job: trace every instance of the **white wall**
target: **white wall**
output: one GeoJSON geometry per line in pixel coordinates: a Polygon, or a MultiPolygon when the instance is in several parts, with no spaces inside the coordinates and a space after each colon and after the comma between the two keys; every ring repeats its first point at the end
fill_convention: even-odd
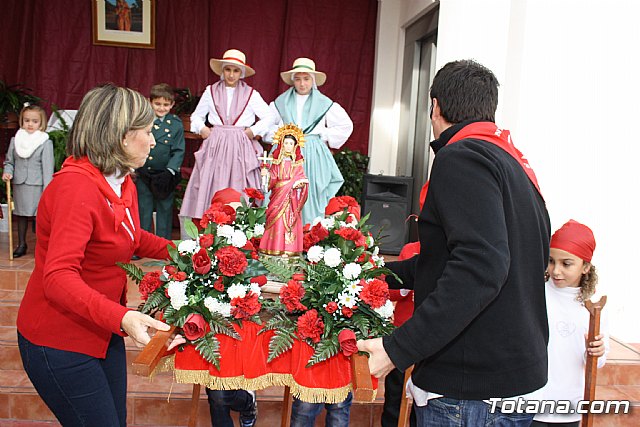
{"type": "MultiPolygon", "coordinates": [[[[593,262],[598,267],[600,279],[599,294],[607,294],[611,334],[628,342],[640,342],[636,304],[640,299],[640,281],[634,268],[640,254],[639,199],[640,193],[637,163],[640,155],[640,136],[635,132],[634,123],[640,116],[640,32],[636,21],[640,13],[640,2],[632,0],[610,0],[606,2],[591,0],[443,0],[440,4],[437,68],[454,59],[473,58],[492,69],[501,83],[497,123],[512,131],[515,143],[529,159],[538,177],[551,217],[554,231],[570,218],[588,224],[596,235],[597,247],[593,262]]],[[[401,74],[397,64],[402,63],[403,26],[418,17],[432,1],[382,0],[380,4],[378,38],[383,34],[395,36],[394,40],[380,43],[377,57],[396,58],[395,64],[376,62],[375,92],[371,145],[371,171],[393,174],[396,162],[398,114],[400,94],[398,78],[401,74]],[[378,93],[379,85],[386,88],[378,93]]]]}

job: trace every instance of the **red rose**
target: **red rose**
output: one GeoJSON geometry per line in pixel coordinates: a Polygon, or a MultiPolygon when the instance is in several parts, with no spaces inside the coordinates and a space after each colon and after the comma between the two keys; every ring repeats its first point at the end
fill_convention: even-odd
{"type": "Polygon", "coordinates": [[[192,313],[187,316],[183,329],[184,335],[188,340],[193,341],[198,339],[202,337],[206,334],[207,323],[203,317],[203,316],[199,314],[192,313]]]}
{"type": "Polygon", "coordinates": [[[244,191],[250,199],[259,200],[264,200],[264,196],[262,192],[260,190],[253,188],[245,188],[244,191]]]}
{"type": "Polygon", "coordinates": [[[256,283],[260,286],[264,286],[267,282],[267,277],[264,275],[260,275],[250,279],[250,283],[256,283]]]}
{"type": "Polygon", "coordinates": [[[212,246],[214,242],[214,235],[212,234],[203,234],[199,239],[199,243],[202,248],[208,248],[212,246]]]}
{"type": "Polygon", "coordinates": [[[259,256],[257,252],[258,251],[255,251],[251,252],[251,258],[255,260],[259,260],[259,256]]]}
{"type": "Polygon", "coordinates": [[[225,288],[224,286],[223,279],[222,277],[218,277],[214,283],[214,289],[220,292],[223,292],[225,288]]]}
{"type": "Polygon", "coordinates": [[[215,254],[215,256],[218,260],[220,274],[231,277],[244,272],[248,265],[245,255],[238,249],[232,246],[227,246],[218,250],[215,254]]]}
{"type": "Polygon", "coordinates": [[[375,309],[383,306],[389,298],[389,291],[387,283],[379,279],[374,279],[369,282],[361,281],[363,287],[359,295],[362,301],[363,301],[375,309]]]}
{"type": "Polygon", "coordinates": [[[300,281],[304,281],[305,279],[306,278],[304,273],[296,273],[292,275],[292,280],[300,281]]]}
{"type": "Polygon", "coordinates": [[[177,273],[177,269],[176,267],[171,265],[168,265],[164,267],[165,271],[166,272],[168,276],[172,276],[177,273]]]}
{"type": "Polygon", "coordinates": [[[297,322],[298,334],[301,339],[309,338],[315,343],[318,343],[324,330],[324,323],[318,315],[318,313],[314,308],[299,317],[297,322]]]}
{"type": "Polygon", "coordinates": [[[258,300],[258,295],[253,292],[248,292],[244,298],[237,297],[231,300],[231,314],[234,318],[239,319],[246,319],[258,313],[261,309],[261,305],[258,300]]]}
{"type": "Polygon", "coordinates": [[[192,256],[193,267],[195,272],[202,275],[207,274],[211,269],[211,260],[208,254],[206,249],[202,248],[192,256]]]}
{"type": "Polygon", "coordinates": [[[280,300],[286,307],[289,312],[300,311],[306,310],[308,308],[300,302],[305,293],[305,290],[299,282],[295,280],[289,280],[287,284],[280,289],[280,300]]]}
{"type": "Polygon", "coordinates": [[[341,310],[342,313],[345,317],[350,318],[351,318],[353,314],[353,310],[351,308],[344,306],[343,306],[341,310]]]}
{"type": "Polygon", "coordinates": [[[162,281],[160,279],[161,271],[151,271],[153,272],[146,273],[139,284],[139,289],[141,296],[142,300],[147,300],[148,296],[156,290],[162,285],[162,281]]]}
{"type": "Polygon", "coordinates": [[[352,330],[348,329],[344,329],[338,334],[338,339],[342,353],[346,356],[350,356],[358,351],[356,341],[356,335],[352,330]]]}
{"type": "Polygon", "coordinates": [[[327,303],[326,308],[325,308],[328,313],[331,314],[337,311],[338,307],[337,303],[333,301],[329,301],[331,302],[327,303]]]}
{"type": "Polygon", "coordinates": [[[182,281],[186,280],[187,276],[185,272],[180,271],[172,275],[171,278],[176,281],[182,281]]]}

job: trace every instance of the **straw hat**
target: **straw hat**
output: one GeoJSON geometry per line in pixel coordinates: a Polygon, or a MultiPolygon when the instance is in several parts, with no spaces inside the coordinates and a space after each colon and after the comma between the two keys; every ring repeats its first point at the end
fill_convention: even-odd
{"type": "Polygon", "coordinates": [[[255,74],[255,70],[246,64],[246,58],[244,53],[238,50],[234,49],[230,49],[225,51],[222,59],[210,59],[210,66],[214,73],[218,75],[222,75],[222,71],[225,64],[230,64],[235,65],[244,70],[244,77],[249,77],[255,74]]]}
{"type": "Polygon", "coordinates": [[[322,72],[316,71],[316,67],[314,61],[308,58],[298,58],[294,61],[292,70],[285,71],[280,73],[282,79],[285,83],[289,85],[293,85],[293,74],[302,72],[312,74],[315,76],[316,85],[321,86],[325,83],[326,79],[326,74],[322,72]]]}

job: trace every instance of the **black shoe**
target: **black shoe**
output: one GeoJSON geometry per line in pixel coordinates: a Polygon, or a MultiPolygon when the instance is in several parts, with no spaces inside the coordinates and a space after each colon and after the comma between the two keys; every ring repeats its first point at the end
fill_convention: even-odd
{"type": "Polygon", "coordinates": [[[13,257],[16,258],[20,257],[26,254],[27,250],[27,245],[25,244],[21,244],[17,246],[13,253],[13,257]]]}

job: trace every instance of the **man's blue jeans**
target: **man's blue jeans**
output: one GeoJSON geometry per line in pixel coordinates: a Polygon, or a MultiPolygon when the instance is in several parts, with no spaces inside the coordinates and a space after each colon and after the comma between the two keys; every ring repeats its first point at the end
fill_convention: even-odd
{"type": "Polygon", "coordinates": [[[290,427],[313,427],[317,416],[319,415],[323,408],[326,408],[325,427],[349,427],[350,410],[352,402],[352,395],[350,392],[346,399],[342,402],[334,404],[312,403],[307,403],[295,398],[293,399],[291,420],[290,427]]]}
{"type": "Polygon", "coordinates": [[[18,332],[18,344],[24,368],[38,393],[63,426],[77,426],[110,427],[126,425],[126,395],[127,381],[125,345],[122,337],[113,334],[108,347],[105,360],[75,352],[59,350],[31,343],[18,332]]]}
{"type": "Polygon", "coordinates": [[[460,400],[443,397],[442,398],[430,399],[426,406],[414,406],[419,427],[433,426],[442,427],[461,427],[465,426],[474,427],[478,426],[513,427],[527,427],[531,424],[534,414],[518,413],[502,413],[498,411],[494,413],[489,412],[491,405],[480,400],[460,400]]]}

